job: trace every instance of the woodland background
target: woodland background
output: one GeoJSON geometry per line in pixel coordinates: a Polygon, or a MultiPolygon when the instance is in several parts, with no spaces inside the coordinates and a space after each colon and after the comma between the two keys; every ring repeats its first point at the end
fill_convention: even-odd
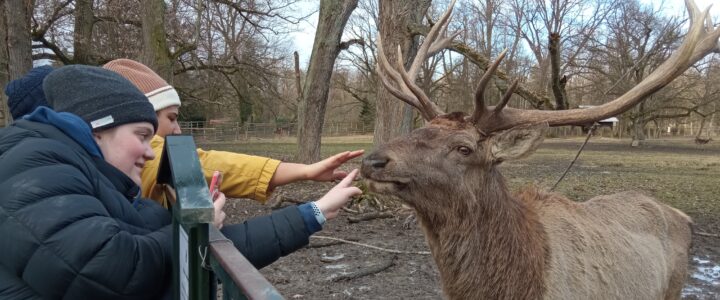
{"type": "MultiPolygon", "coordinates": [[[[308,1],[281,0],[0,0],[0,87],[26,73],[35,64],[50,62],[54,65],[81,64],[99,65],[116,58],[134,58],[152,67],[178,90],[183,102],[180,120],[236,124],[257,123],[275,124],[279,129],[285,124],[297,124],[298,161],[318,161],[320,154],[320,141],[325,123],[350,122],[371,128],[375,145],[423,124],[412,109],[388,93],[379,81],[375,69],[377,53],[375,41],[379,35],[387,45],[389,61],[397,60],[394,48],[399,45],[405,62],[411,61],[424,34],[447,6],[449,1],[335,0],[308,1]],[[299,24],[308,20],[307,7],[319,10],[316,34],[308,65],[301,65],[289,37],[299,24]]],[[[517,108],[561,110],[586,105],[600,105],[624,93],[664,61],[680,42],[686,29],[686,14],[669,14],[661,8],[636,0],[461,0],[456,4],[449,32],[460,32],[451,46],[426,62],[418,77],[419,84],[444,111],[471,111],[475,86],[489,62],[503,49],[509,50],[488,97],[497,102],[508,81],[519,77],[521,83],[509,105],[517,108]]],[[[647,132],[672,131],[691,122],[696,128],[693,134],[708,137],[716,135],[720,102],[720,62],[716,53],[709,56],[672,83],[620,116],[619,130],[637,141],[645,140],[647,132]]],[[[0,110],[0,127],[11,122],[4,97],[0,110]]]]}

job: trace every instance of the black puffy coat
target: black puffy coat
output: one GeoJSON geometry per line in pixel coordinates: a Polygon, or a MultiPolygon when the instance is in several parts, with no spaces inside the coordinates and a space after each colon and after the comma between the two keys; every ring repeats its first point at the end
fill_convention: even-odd
{"type": "Polygon", "coordinates": [[[156,299],[167,292],[171,278],[171,252],[172,238],[169,214],[160,206],[148,201],[139,207],[133,207],[133,197],[139,189],[128,177],[101,159],[89,155],[83,147],[52,125],[22,120],[0,131],[0,238],[0,299],[156,299]]]}
{"type": "MultiPolygon", "coordinates": [[[[89,155],[82,146],[53,126],[24,120],[20,120],[8,128],[0,129],[0,235],[4,242],[0,244],[0,299],[156,299],[168,294],[171,277],[171,254],[172,236],[169,213],[155,201],[132,201],[138,190],[137,186],[126,176],[103,160],[89,155]]],[[[223,226],[222,231],[256,268],[261,268],[308,244],[311,233],[297,205],[274,211],[271,215],[253,218],[243,223],[223,226]]]]}

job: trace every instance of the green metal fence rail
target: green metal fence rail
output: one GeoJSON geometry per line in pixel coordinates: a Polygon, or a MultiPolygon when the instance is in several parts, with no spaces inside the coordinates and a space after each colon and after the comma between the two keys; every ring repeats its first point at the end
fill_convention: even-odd
{"type": "Polygon", "coordinates": [[[173,298],[182,300],[189,299],[206,300],[216,298],[216,275],[222,284],[223,299],[284,299],[279,293],[237,250],[229,239],[224,237],[212,224],[214,211],[207,184],[204,178],[196,150],[195,144],[191,136],[178,135],[166,137],[158,175],[158,183],[168,185],[170,193],[166,193],[172,202],[173,226],[173,298]]]}

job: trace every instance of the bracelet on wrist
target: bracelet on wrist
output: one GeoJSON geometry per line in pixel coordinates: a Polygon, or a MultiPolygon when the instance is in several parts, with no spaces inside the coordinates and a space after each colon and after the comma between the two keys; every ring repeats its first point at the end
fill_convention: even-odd
{"type": "Polygon", "coordinates": [[[317,221],[320,225],[322,225],[326,222],[326,218],[315,202],[311,202],[311,206],[313,210],[314,215],[317,221]]]}

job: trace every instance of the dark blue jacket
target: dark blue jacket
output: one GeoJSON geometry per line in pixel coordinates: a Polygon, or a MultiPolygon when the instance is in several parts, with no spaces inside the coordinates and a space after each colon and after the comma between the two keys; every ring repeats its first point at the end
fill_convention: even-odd
{"type": "MultiPolygon", "coordinates": [[[[171,239],[170,217],[166,210],[153,201],[135,199],[139,189],[127,176],[108,164],[80,139],[71,137],[55,126],[27,120],[20,120],[11,126],[0,130],[0,236],[4,241],[0,246],[0,299],[155,299],[167,294],[171,277],[171,239]]],[[[227,225],[221,230],[258,269],[308,244],[310,235],[321,228],[314,218],[308,205],[286,207],[269,215],[257,217],[240,224],[227,225]]]]}
{"type": "Polygon", "coordinates": [[[0,266],[0,299],[157,299],[167,291],[171,278],[171,251],[172,239],[169,214],[160,206],[148,201],[139,206],[132,206],[139,189],[129,178],[99,157],[91,155],[84,147],[54,126],[26,120],[20,120],[11,126],[0,130],[0,266]]]}

